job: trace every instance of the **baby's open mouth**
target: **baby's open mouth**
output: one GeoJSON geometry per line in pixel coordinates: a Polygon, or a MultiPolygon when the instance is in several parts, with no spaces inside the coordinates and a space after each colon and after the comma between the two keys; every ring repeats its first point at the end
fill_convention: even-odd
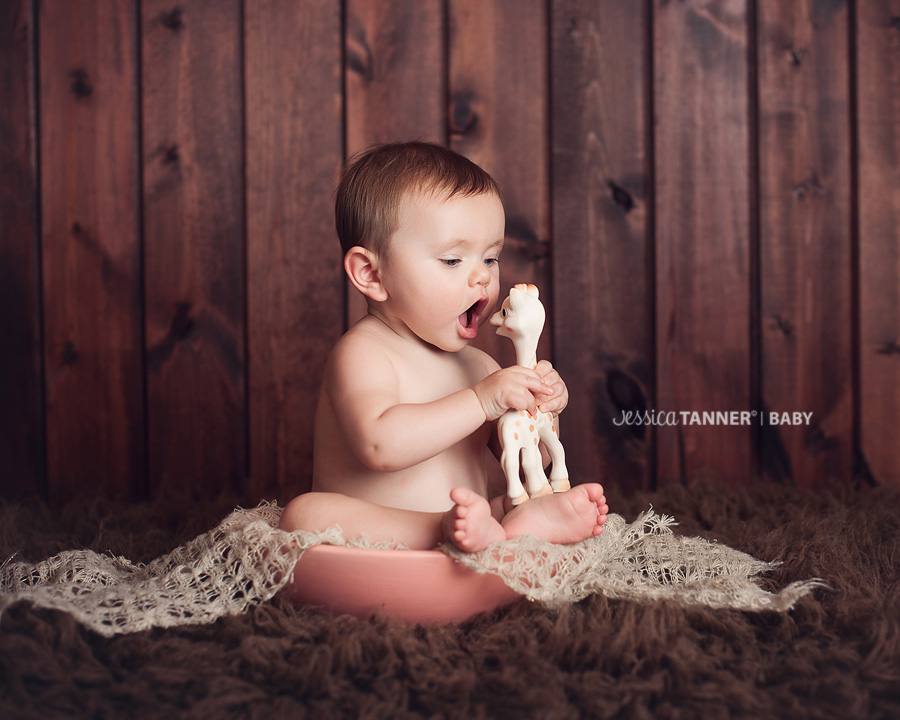
{"type": "Polygon", "coordinates": [[[487,298],[482,298],[471,306],[459,316],[458,320],[460,327],[460,334],[467,339],[472,339],[477,336],[480,320],[485,307],[488,301],[487,298]]]}

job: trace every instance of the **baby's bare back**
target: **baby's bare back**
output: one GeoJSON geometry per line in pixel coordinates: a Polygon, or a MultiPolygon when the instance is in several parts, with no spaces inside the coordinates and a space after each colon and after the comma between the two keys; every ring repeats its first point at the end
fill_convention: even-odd
{"type": "MultiPolygon", "coordinates": [[[[384,332],[375,319],[366,318],[349,331],[335,348],[327,368],[317,407],[314,449],[313,490],[337,492],[385,506],[440,513],[451,508],[450,489],[466,486],[484,497],[488,494],[488,468],[496,466],[487,449],[492,427],[486,423],[467,436],[426,459],[406,467],[382,468],[363,461],[353,449],[359,445],[358,438],[347,437],[359,418],[370,418],[368,403],[375,403],[377,407],[407,404],[424,406],[471,387],[496,369],[496,363],[482,351],[469,347],[454,353],[439,350],[425,344],[415,345],[384,332]]],[[[379,422],[377,416],[366,421],[379,422]]]]}

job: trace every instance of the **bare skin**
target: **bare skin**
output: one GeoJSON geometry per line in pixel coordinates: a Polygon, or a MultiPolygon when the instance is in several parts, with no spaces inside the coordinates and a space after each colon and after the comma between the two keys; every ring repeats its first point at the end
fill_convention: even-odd
{"type": "Polygon", "coordinates": [[[357,246],[346,253],[345,269],[351,282],[367,299],[369,314],[347,332],[334,349],[327,365],[317,409],[312,493],[299,496],[287,505],[280,526],[285,529],[322,530],[337,523],[347,536],[365,535],[372,540],[394,540],[414,549],[429,549],[446,540],[467,551],[480,550],[492,541],[529,533],[553,542],[572,542],[601,533],[608,509],[600,485],[580,485],[566,492],[533,500],[512,510],[504,503],[505,488],[497,461],[496,419],[508,409],[559,413],[567,405],[568,391],[551,364],[543,360],[535,370],[519,367],[501,369],[491,357],[469,344],[490,316],[499,294],[498,258],[503,243],[505,219],[498,197],[488,194],[453,198],[414,195],[401,202],[398,227],[382,255],[357,246]]]}
{"type": "Polygon", "coordinates": [[[450,492],[455,505],[447,512],[424,512],[383,506],[337,493],[312,492],[298,497],[286,506],[280,525],[283,529],[323,530],[338,524],[349,537],[365,535],[372,542],[399,542],[411,549],[430,550],[442,542],[450,542],[466,552],[477,552],[496,542],[524,535],[532,535],[551,542],[563,544],[575,542],[602,533],[608,510],[602,488],[595,483],[575,487],[568,491],[535,499],[512,509],[498,520],[490,502],[484,497],[466,488],[457,488],[450,492]]]}
{"type": "Polygon", "coordinates": [[[574,487],[566,492],[540,497],[513,508],[499,522],[492,514],[490,505],[485,498],[464,488],[453,489],[450,496],[456,504],[443,518],[444,537],[464,551],[475,552],[485,549],[490,544],[524,535],[534,535],[549,542],[563,545],[601,534],[609,511],[601,486],[593,483],[574,487]]]}

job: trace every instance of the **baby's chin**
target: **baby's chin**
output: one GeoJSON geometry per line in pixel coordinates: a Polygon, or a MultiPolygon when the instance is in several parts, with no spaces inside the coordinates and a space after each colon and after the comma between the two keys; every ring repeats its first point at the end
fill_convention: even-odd
{"type": "Polygon", "coordinates": [[[451,335],[437,336],[431,335],[425,336],[416,334],[416,336],[422,344],[435,350],[450,353],[456,353],[466,348],[469,344],[470,340],[457,334],[455,337],[451,335]]]}

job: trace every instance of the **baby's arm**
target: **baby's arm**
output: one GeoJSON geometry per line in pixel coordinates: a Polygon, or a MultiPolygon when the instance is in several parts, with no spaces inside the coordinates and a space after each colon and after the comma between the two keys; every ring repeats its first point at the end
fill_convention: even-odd
{"type": "Polygon", "coordinates": [[[370,343],[349,342],[341,345],[332,356],[326,375],[326,387],[343,433],[356,457],[369,469],[380,472],[391,472],[411,467],[438,455],[474,432],[487,420],[492,420],[510,408],[535,410],[535,394],[552,392],[550,387],[542,382],[536,372],[518,367],[499,370],[475,385],[430,402],[422,403],[400,402],[400,379],[389,356],[370,343]]]}

